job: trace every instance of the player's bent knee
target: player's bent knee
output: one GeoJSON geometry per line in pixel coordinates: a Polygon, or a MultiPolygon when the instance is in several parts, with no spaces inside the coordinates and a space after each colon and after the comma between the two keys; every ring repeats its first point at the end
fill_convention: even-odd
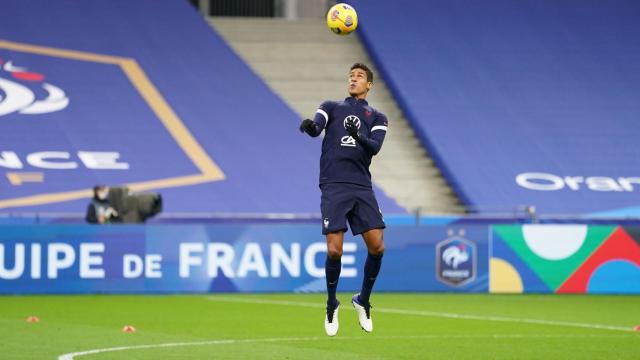
{"type": "Polygon", "coordinates": [[[343,253],[341,249],[333,248],[329,248],[327,254],[329,258],[333,259],[337,259],[341,258],[342,254],[343,253]]]}
{"type": "Polygon", "coordinates": [[[332,259],[340,259],[342,255],[343,251],[342,245],[343,243],[343,232],[338,232],[336,233],[331,233],[327,234],[327,256],[332,259]]]}
{"type": "Polygon", "coordinates": [[[340,259],[343,253],[343,251],[342,247],[338,244],[334,244],[330,243],[327,247],[327,256],[332,259],[340,259]]]}
{"type": "Polygon", "coordinates": [[[380,245],[367,250],[371,255],[376,256],[378,257],[383,255],[385,249],[383,244],[380,245]]]}

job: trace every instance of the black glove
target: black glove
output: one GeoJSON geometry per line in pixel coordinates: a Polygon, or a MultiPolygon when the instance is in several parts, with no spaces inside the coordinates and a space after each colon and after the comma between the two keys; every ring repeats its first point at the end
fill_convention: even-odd
{"type": "Polygon", "coordinates": [[[304,119],[301,123],[299,127],[300,132],[311,134],[313,131],[315,127],[315,124],[313,120],[308,119],[304,119]]]}
{"type": "Polygon", "coordinates": [[[359,130],[356,124],[355,119],[347,119],[345,123],[345,127],[347,131],[350,136],[357,140],[359,139],[361,135],[360,136],[359,130]]]}

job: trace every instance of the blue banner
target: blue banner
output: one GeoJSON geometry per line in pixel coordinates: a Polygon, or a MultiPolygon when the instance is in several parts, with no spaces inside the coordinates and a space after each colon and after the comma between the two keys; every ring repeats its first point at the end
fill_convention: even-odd
{"type": "MultiPolygon", "coordinates": [[[[85,225],[0,226],[0,294],[68,293],[277,292],[317,292],[325,290],[324,265],[326,246],[319,225],[299,224],[212,224],[206,225],[93,226],[85,225]]],[[[445,291],[488,292],[488,226],[444,227],[446,226],[392,226],[385,231],[385,254],[382,268],[375,287],[376,291],[445,291]]],[[[361,238],[346,235],[342,260],[343,267],[339,285],[339,291],[359,291],[367,248],[361,238]]]]}

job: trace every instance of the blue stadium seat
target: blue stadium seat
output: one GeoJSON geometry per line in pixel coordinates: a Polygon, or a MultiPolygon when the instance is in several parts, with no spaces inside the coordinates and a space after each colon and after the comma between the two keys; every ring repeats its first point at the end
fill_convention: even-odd
{"type": "Polygon", "coordinates": [[[543,0],[505,0],[471,1],[463,0],[385,1],[353,0],[352,4],[358,11],[361,26],[359,30],[377,64],[418,134],[459,196],[469,207],[478,211],[511,211],[522,205],[535,205],[540,212],[582,214],[587,213],[639,215],[640,170],[640,151],[637,143],[640,136],[640,28],[638,24],[640,3],[632,0],[597,1],[543,0]]]}
{"type": "MultiPolygon", "coordinates": [[[[300,119],[281,99],[274,94],[184,0],[154,0],[67,2],[7,0],[3,2],[0,14],[0,180],[0,212],[84,212],[91,186],[98,184],[129,184],[133,190],[162,191],[165,212],[248,213],[319,213],[318,178],[320,143],[303,136],[297,130],[300,119]]],[[[393,200],[379,192],[382,208],[388,212],[404,212],[393,200]]]]}

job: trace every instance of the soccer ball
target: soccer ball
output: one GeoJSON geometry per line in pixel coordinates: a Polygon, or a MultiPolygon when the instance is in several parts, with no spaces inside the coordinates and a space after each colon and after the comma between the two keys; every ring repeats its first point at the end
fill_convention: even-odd
{"type": "Polygon", "coordinates": [[[354,31],[358,24],[358,19],[356,11],[352,6],[343,3],[339,3],[330,8],[327,14],[327,24],[330,30],[336,34],[341,35],[347,35],[354,31]]]}

